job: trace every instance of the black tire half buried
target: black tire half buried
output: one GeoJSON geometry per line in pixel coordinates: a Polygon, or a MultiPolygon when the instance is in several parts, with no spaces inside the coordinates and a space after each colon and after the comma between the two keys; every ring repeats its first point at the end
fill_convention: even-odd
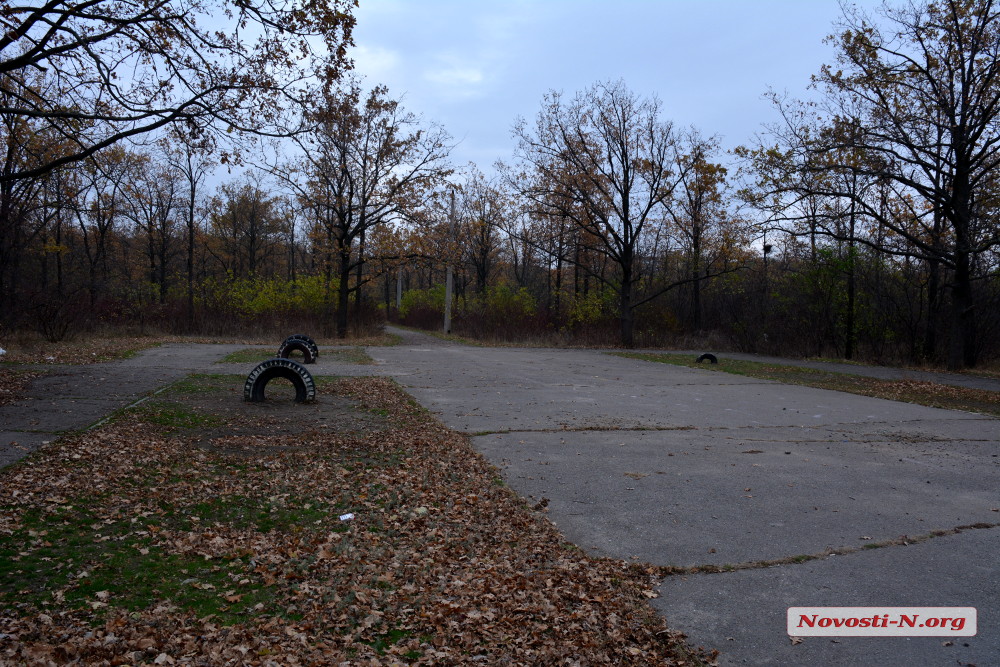
{"type": "Polygon", "coordinates": [[[713,354],[705,353],[698,357],[696,363],[700,363],[706,360],[713,364],[717,364],[718,362],[717,358],[713,354]]]}
{"type": "Polygon", "coordinates": [[[295,334],[285,339],[279,348],[276,356],[280,358],[289,358],[291,353],[295,351],[301,351],[306,364],[313,363],[317,360],[319,353],[318,347],[312,339],[302,334],[295,334]]]}
{"type": "Polygon", "coordinates": [[[275,358],[259,363],[248,376],[244,388],[244,400],[250,402],[260,402],[265,400],[265,387],[273,378],[280,377],[288,379],[292,382],[296,392],[295,402],[312,402],[315,398],[316,389],[314,381],[309,371],[302,365],[292,360],[283,358],[275,358]]]}

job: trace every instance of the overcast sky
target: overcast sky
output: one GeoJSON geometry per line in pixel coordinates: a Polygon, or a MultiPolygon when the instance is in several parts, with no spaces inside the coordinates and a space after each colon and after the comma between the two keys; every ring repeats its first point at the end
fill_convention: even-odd
{"type": "MultiPolygon", "coordinates": [[[[832,49],[823,42],[842,12],[837,0],[360,0],[352,58],[367,84],[385,83],[393,96],[403,96],[405,108],[443,125],[459,143],[452,155],[457,167],[471,161],[488,173],[497,159],[509,160],[515,144],[510,131],[518,116],[533,120],[547,90],[561,90],[568,96],[599,81],[622,79],[636,94],[659,96],[667,119],[679,127],[695,126],[705,135],[718,135],[726,149],[750,142],[763,124],[777,121],[774,109],[762,97],[769,88],[798,97],[807,95],[810,76],[832,60],[832,49]]],[[[874,0],[856,2],[866,8],[876,6],[874,0]]]]}

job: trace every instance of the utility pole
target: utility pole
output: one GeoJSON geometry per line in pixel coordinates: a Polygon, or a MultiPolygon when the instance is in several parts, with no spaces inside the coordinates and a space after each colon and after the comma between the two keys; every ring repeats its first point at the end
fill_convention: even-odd
{"type": "Polygon", "coordinates": [[[403,272],[402,266],[399,266],[397,270],[396,298],[396,305],[397,317],[401,306],[402,294],[403,272]]]}
{"type": "Polygon", "coordinates": [[[451,258],[451,246],[454,240],[455,222],[455,199],[454,190],[451,191],[449,221],[449,246],[448,250],[449,254],[446,277],[446,286],[444,310],[444,333],[451,334],[452,301],[453,287],[453,268],[451,258]]]}

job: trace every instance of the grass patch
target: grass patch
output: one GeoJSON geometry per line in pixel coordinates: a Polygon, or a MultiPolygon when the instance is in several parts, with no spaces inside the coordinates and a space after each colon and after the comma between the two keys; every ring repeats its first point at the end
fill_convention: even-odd
{"type": "Polygon", "coordinates": [[[166,400],[158,400],[144,403],[137,414],[146,422],[163,427],[163,433],[174,433],[186,429],[208,428],[221,426],[226,423],[224,419],[212,414],[208,414],[198,411],[183,403],[166,400]]]}
{"type": "MultiPolygon", "coordinates": [[[[320,360],[331,360],[339,363],[362,364],[370,364],[375,363],[361,346],[348,346],[346,347],[324,348],[320,353],[320,360]]],[[[229,354],[216,363],[235,363],[246,364],[262,362],[276,357],[276,349],[246,348],[229,354]]],[[[298,352],[292,352],[290,359],[301,362],[303,355],[298,352]]]]}
{"type": "Polygon", "coordinates": [[[624,357],[746,376],[754,378],[845,392],[873,397],[918,404],[924,406],[973,412],[1000,417],[1000,392],[972,389],[924,381],[908,380],[887,380],[846,373],[833,372],[797,366],[789,366],[742,360],[720,359],[718,364],[697,364],[691,355],[659,353],[616,353],[624,357]]]}
{"type": "Polygon", "coordinates": [[[257,363],[277,357],[277,347],[272,349],[252,348],[247,348],[235,351],[227,355],[216,363],[257,363]]]}
{"type": "Polygon", "coordinates": [[[217,393],[221,382],[231,381],[240,377],[238,376],[215,374],[192,374],[184,378],[177,381],[166,390],[166,394],[176,394],[203,395],[217,393]]]}
{"type": "Polygon", "coordinates": [[[14,601],[15,610],[64,608],[68,610],[87,611],[93,624],[101,623],[110,607],[136,612],[149,606],[151,600],[169,600],[172,605],[188,609],[200,616],[214,616],[227,625],[248,618],[258,603],[268,603],[270,597],[263,589],[261,581],[244,560],[232,559],[215,562],[195,555],[171,553],[156,545],[147,525],[123,517],[99,520],[86,506],[86,499],[71,499],[51,510],[27,513],[18,529],[0,537],[0,601],[14,601]],[[242,605],[235,605],[224,593],[233,588],[229,598],[238,597],[242,605]]]}

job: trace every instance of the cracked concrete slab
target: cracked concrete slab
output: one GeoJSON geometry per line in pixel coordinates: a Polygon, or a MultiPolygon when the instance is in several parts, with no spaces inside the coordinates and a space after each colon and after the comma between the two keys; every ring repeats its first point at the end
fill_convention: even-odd
{"type": "Polygon", "coordinates": [[[548,498],[549,514],[569,540],[596,555],[631,558],[666,566],[724,565],[775,559],[891,540],[901,535],[921,535],[970,523],[1000,522],[996,483],[1000,476],[1000,459],[985,453],[986,443],[949,442],[950,451],[939,451],[940,444],[884,441],[796,441],[792,429],[782,429],[788,440],[747,441],[748,429],[699,431],[516,433],[487,435],[474,438],[475,447],[501,468],[509,485],[528,499],[548,498]],[[992,464],[981,465],[984,454],[992,464]]]}
{"type": "MultiPolygon", "coordinates": [[[[478,348],[446,343],[411,331],[403,334],[403,346],[368,350],[381,366],[448,426],[469,434],[475,447],[497,465],[512,488],[534,502],[546,498],[548,515],[569,539],[591,553],[667,566],[719,566],[779,561],[789,564],[718,574],[667,578],[655,603],[672,628],[688,633],[694,643],[721,650],[721,664],[893,665],[975,663],[1000,654],[1000,597],[994,591],[1000,570],[995,554],[1000,528],[1000,419],[625,358],[596,351],[478,348]],[[980,634],[950,642],[937,638],[856,638],[838,643],[816,637],[791,645],[784,618],[789,606],[905,606],[977,606],[980,634]],[[942,534],[909,546],[865,547],[933,534],[942,534]],[[846,553],[795,564],[794,557],[824,555],[834,549],[846,553]],[[954,534],[954,528],[976,524],[982,528],[954,534]]],[[[999,389],[1000,383],[984,379],[976,388],[999,389]]]]}
{"type": "Polygon", "coordinates": [[[1000,532],[994,530],[969,530],[911,545],[878,549],[797,564],[724,573],[668,577],[659,588],[660,597],[652,601],[671,626],[685,630],[692,644],[714,647],[722,651],[722,665],[997,665],[998,601],[1000,597],[1000,579],[996,575],[996,554],[1000,549],[1000,532]],[[787,634],[786,609],[792,606],[845,606],[845,601],[859,607],[910,606],[969,606],[977,608],[979,635],[972,637],[806,637],[794,645],[787,634]]]}

